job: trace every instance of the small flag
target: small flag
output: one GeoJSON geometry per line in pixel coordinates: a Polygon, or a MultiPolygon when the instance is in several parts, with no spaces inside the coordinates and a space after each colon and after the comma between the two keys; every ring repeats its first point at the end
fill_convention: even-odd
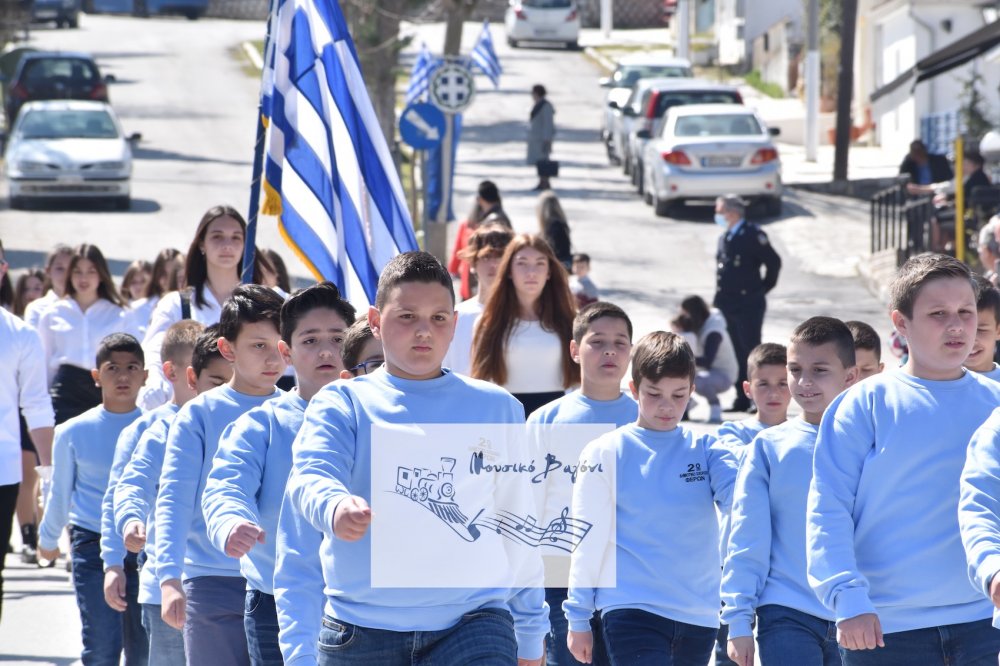
{"type": "Polygon", "coordinates": [[[496,89],[498,88],[500,75],[502,74],[502,68],[495,51],[489,27],[489,21],[484,21],[482,30],[471,53],[471,57],[473,64],[481,70],[491,81],[496,89]]]}
{"type": "Polygon", "coordinates": [[[396,169],[363,81],[356,51],[337,0],[276,0],[272,24],[273,62],[265,73],[264,88],[268,92],[267,75],[271,76],[264,171],[265,214],[278,215],[281,235],[316,277],[333,281],[349,301],[374,303],[379,272],[397,254],[418,248],[396,169]]]}
{"type": "Polygon", "coordinates": [[[421,47],[413,66],[405,97],[405,105],[419,101],[423,101],[428,91],[431,75],[441,62],[430,53],[425,42],[421,47]]]}

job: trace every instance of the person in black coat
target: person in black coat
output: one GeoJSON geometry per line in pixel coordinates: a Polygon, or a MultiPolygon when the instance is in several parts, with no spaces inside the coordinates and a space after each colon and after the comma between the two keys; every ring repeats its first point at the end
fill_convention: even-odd
{"type": "MultiPolygon", "coordinates": [[[[911,195],[922,196],[933,194],[932,202],[936,210],[931,220],[931,251],[952,251],[954,247],[955,212],[954,203],[954,196],[957,183],[947,181],[924,185],[909,184],[906,189],[911,195]]],[[[990,187],[992,183],[988,175],[983,171],[984,159],[976,150],[965,151],[962,159],[963,175],[962,191],[965,211],[971,210],[973,202],[972,193],[979,187],[990,187]]]]}
{"type": "Polygon", "coordinates": [[[549,244],[558,260],[567,270],[571,271],[573,254],[570,230],[565,213],[555,193],[548,189],[540,195],[536,205],[536,209],[539,225],[539,231],[549,244]]]}
{"type": "Polygon", "coordinates": [[[732,411],[747,411],[751,404],[742,390],[743,381],[747,379],[747,361],[750,351],[761,342],[762,327],[766,308],[766,294],[776,285],[781,266],[781,259],[770,243],[766,233],[755,224],[745,220],[746,205],[737,195],[726,195],[716,200],[715,222],[726,229],[719,240],[717,254],[717,284],[713,305],[721,311],[726,319],[728,332],[737,356],[739,373],[735,383],[737,398],[732,407],[732,411]]]}
{"type": "Polygon", "coordinates": [[[909,175],[909,183],[916,185],[928,185],[951,180],[954,176],[947,158],[943,155],[929,153],[925,144],[919,140],[915,140],[910,145],[910,149],[900,166],[900,175],[909,175]]]}

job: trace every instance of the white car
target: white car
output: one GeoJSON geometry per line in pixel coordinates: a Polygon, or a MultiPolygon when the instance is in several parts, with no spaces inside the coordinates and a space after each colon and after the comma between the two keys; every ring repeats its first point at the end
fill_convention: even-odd
{"type": "Polygon", "coordinates": [[[507,42],[512,47],[517,47],[521,41],[560,43],[571,49],[577,49],[581,25],[578,8],[574,0],[511,0],[505,15],[505,25],[507,42]]]}
{"type": "Polygon", "coordinates": [[[672,107],[668,111],[659,136],[646,142],[644,155],[645,201],[653,205],[658,216],[668,216],[673,207],[692,200],[710,203],[718,196],[730,193],[764,204],[767,214],[775,216],[780,215],[782,204],[781,166],[778,152],[772,140],[778,130],[768,128],[751,108],[731,104],[704,104],[672,107]]]}
{"type": "Polygon", "coordinates": [[[9,186],[11,208],[22,208],[30,201],[51,201],[55,199],[107,199],[117,208],[123,210],[130,207],[132,163],[131,141],[137,141],[141,135],[124,136],[120,122],[108,103],[95,101],[54,100],[29,102],[22,107],[11,132],[5,153],[5,171],[9,186]]]}

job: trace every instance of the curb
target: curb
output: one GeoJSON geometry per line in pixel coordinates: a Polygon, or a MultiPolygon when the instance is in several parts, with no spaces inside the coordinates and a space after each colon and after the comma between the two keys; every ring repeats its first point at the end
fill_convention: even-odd
{"type": "Polygon", "coordinates": [[[241,48],[248,59],[257,70],[262,71],[264,66],[263,59],[254,46],[248,41],[241,42],[241,48]]]}
{"type": "Polygon", "coordinates": [[[606,70],[609,74],[615,70],[616,64],[613,60],[601,54],[592,46],[589,46],[584,48],[583,52],[585,56],[594,61],[597,65],[606,70]]]}

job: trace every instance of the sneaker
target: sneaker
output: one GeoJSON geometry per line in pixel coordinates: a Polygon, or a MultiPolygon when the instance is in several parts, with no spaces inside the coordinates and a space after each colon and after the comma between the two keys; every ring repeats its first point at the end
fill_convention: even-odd
{"type": "Polygon", "coordinates": [[[720,404],[710,405],[710,415],[707,422],[711,424],[718,424],[722,423],[722,409],[720,404]]]}
{"type": "Polygon", "coordinates": [[[21,562],[27,564],[38,564],[38,557],[36,549],[28,545],[24,545],[21,549],[21,562]]]}

